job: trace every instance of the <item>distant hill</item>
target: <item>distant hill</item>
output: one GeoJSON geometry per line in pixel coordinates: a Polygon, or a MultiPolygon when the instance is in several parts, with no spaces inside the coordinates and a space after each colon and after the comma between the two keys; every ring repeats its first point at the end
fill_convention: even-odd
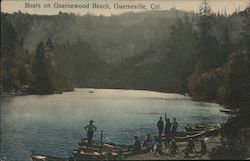
{"type": "MultiPolygon", "coordinates": [[[[78,16],[73,14],[61,13],[52,16],[44,15],[32,15],[21,13],[8,14],[2,13],[12,24],[19,36],[23,38],[24,47],[32,52],[40,41],[45,41],[50,37],[57,46],[55,53],[55,60],[65,77],[71,81],[77,87],[123,88],[160,90],[163,91],[176,92],[185,91],[186,78],[193,69],[195,51],[196,43],[195,33],[197,29],[196,25],[198,18],[197,14],[179,11],[173,9],[166,11],[150,11],[138,13],[127,13],[119,15],[109,16],[98,16],[90,15],[78,16]],[[82,41],[85,47],[76,46],[79,39],[82,41]],[[175,32],[176,28],[181,31],[175,32]]],[[[219,41],[223,41],[223,32],[227,25],[230,41],[236,44],[239,39],[241,28],[241,18],[237,13],[229,17],[219,16],[215,20],[213,33],[219,41]]]]}
{"type": "Polygon", "coordinates": [[[176,19],[181,18],[185,15],[187,15],[192,18],[194,22],[197,20],[196,15],[192,13],[188,13],[174,10],[168,11],[150,11],[139,13],[127,13],[108,17],[88,15],[80,16],[73,15],[71,14],[59,13],[59,15],[50,16],[32,15],[28,15],[20,13],[10,14],[8,16],[11,20],[16,31],[22,35],[24,39],[24,43],[25,47],[33,51],[39,42],[48,39],[49,36],[58,43],[75,43],[78,37],[89,43],[97,54],[108,62],[115,63],[123,58],[130,57],[142,53],[145,49],[153,47],[157,49],[161,50],[159,45],[166,42],[169,35],[169,27],[175,23],[176,19]]]}

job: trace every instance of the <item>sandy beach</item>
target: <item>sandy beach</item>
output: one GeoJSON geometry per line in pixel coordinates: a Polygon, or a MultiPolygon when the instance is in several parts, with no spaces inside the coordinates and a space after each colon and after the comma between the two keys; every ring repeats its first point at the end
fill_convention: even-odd
{"type": "Polygon", "coordinates": [[[173,158],[169,152],[168,153],[169,146],[167,145],[168,146],[163,145],[163,155],[159,155],[157,152],[156,156],[154,156],[154,152],[151,151],[151,152],[144,154],[142,154],[125,158],[125,160],[176,160],[184,160],[182,159],[189,160],[207,160],[212,158],[209,158],[209,155],[213,149],[217,147],[221,144],[220,139],[221,139],[221,135],[219,133],[218,135],[205,138],[206,141],[205,142],[207,146],[207,151],[209,152],[205,155],[202,155],[199,153],[200,149],[200,139],[196,139],[195,142],[195,148],[196,152],[192,154],[187,158],[184,158],[184,153],[187,143],[188,142],[177,142],[177,144],[179,148],[179,153],[174,157],[173,158]]]}

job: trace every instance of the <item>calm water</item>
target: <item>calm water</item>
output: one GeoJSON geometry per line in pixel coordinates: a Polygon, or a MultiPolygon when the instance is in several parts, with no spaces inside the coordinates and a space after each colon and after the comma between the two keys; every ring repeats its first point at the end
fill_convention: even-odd
{"type": "Polygon", "coordinates": [[[110,142],[126,144],[131,144],[131,135],[138,135],[142,139],[147,132],[155,133],[157,131],[156,124],[160,116],[164,116],[164,112],[171,118],[176,117],[180,125],[180,132],[186,124],[203,123],[208,123],[217,124],[225,121],[227,117],[224,113],[219,112],[220,106],[216,104],[196,102],[192,101],[187,97],[180,95],[155,92],[128,90],[106,90],[76,89],[76,91],[57,95],[37,96],[33,96],[1,97],[1,159],[13,161],[27,161],[32,151],[38,152],[50,155],[67,157],[71,155],[72,150],[77,148],[81,137],[86,135],[83,129],[90,119],[93,119],[95,124],[98,128],[95,134],[94,139],[100,140],[100,133],[102,129],[104,132],[105,141],[110,142]]]}

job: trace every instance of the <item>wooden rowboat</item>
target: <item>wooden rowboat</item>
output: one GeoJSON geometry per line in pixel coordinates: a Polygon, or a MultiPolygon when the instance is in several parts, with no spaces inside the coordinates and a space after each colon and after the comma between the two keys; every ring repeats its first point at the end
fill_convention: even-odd
{"type": "Polygon", "coordinates": [[[237,114],[239,111],[239,109],[232,109],[222,108],[221,107],[220,112],[222,112],[230,114],[237,114]]]}
{"type": "MultiPolygon", "coordinates": [[[[138,153],[134,153],[134,151],[129,150],[129,146],[125,145],[116,145],[105,143],[103,144],[102,145],[102,150],[104,151],[108,151],[112,152],[112,155],[116,156],[120,153],[122,153],[121,155],[126,158],[126,157],[131,156],[137,155],[139,154],[143,154],[149,152],[149,151],[146,147],[142,147],[140,151],[138,153]]],[[[94,142],[96,143],[92,144],[92,150],[94,150],[98,151],[98,148],[99,150],[101,146],[100,142],[94,142]]],[[[80,148],[81,149],[82,149],[87,145],[87,141],[86,139],[82,139],[80,143],[79,142],[80,148]]]]}
{"type": "Polygon", "coordinates": [[[195,139],[202,136],[207,136],[211,135],[218,134],[220,130],[220,128],[209,128],[211,129],[204,130],[194,134],[183,136],[179,136],[172,138],[165,138],[164,136],[162,137],[155,136],[156,141],[168,141],[172,139],[174,139],[178,142],[186,141],[191,138],[191,139],[195,139]]]}

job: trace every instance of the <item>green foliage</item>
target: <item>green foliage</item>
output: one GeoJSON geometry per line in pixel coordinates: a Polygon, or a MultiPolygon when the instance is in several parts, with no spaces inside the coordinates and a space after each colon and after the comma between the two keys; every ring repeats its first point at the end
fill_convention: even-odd
{"type": "Polygon", "coordinates": [[[237,51],[232,54],[229,59],[227,64],[225,66],[225,70],[226,70],[225,74],[224,81],[222,88],[223,89],[220,94],[220,99],[222,99],[222,101],[230,106],[235,107],[241,107],[247,104],[247,102],[250,98],[249,96],[250,88],[250,77],[249,72],[250,74],[250,58],[249,51],[237,51]]]}
{"type": "Polygon", "coordinates": [[[232,40],[238,39],[241,28],[240,16],[236,14],[230,17],[226,17],[222,15],[216,16],[210,12],[206,3],[200,14],[188,13],[172,9],[168,11],[155,11],[139,13],[128,13],[120,15],[107,17],[90,15],[78,16],[72,14],[62,13],[58,15],[50,16],[29,15],[21,13],[5,14],[6,18],[12,22],[14,29],[24,37],[23,42],[25,47],[30,50],[34,50],[38,43],[47,39],[55,40],[53,51],[50,51],[52,58],[52,64],[56,64],[56,70],[73,83],[75,87],[117,88],[145,89],[152,90],[183,93],[187,92],[187,78],[192,74],[194,67],[198,64],[200,72],[207,72],[224,64],[236,43],[232,40]]]}
{"type": "Polygon", "coordinates": [[[1,73],[1,79],[4,86],[6,86],[6,89],[9,90],[12,88],[16,88],[17,85],[16,84],[13,80],[14,80],[16,76],[16,71],[13,69],[15,69],[17,64],[16,61],[17,60],[13,61],[13,58],[15,58],[17,54],[16,49],[16,47],[18,43],[17,36],[13,27],[7,20],[5,16],[1,16],[1,19],[3,23],[1,23],[1,39],[6,41],[1,41],[1,68],[2,66],[1,73]]]}
{"type": "Polygon", "coordinates": [[[176,24],[171,27],[169,40],[168,47],[169,52],[168,50],[167,56],[164,63],[169,71],[170,72],[176,73],[181,78],[182,82],[181,88],[183,88],[185,92],[187,88],[186,85],[187,83],[185,79],[192,73],[194,66],[194,65],[196,54],[195,55],[196,40],[195,36],[192,22],[190,18],[186,16],[185,16],[183,20],[179,19],[177,19],[176,24]]]}
{"type": "Polygon", "coordinates": [[[195,72],[189,77],[188,82],[189,93],[197,99],[202,100],[214,101],[218,101],[223,104],[225,104],[231,107],[237,108],[241,107],[246,104],[249,99],[250,83],[249,52],[245,51],[237,51],[231,55],[227,62],[223,67],[212,70],[208,72],[202,73],[195,72]]]}
{"type": "Polygon", "coordinates": [[[189,78],[189,85],[188,85],[191,95],[196,97],[200,99],[206,99],[214,101],[218,101],[221,103],[234,108],[244,107],[249,104],[248,100],[250,99],[249,95],[250,91],[250,68],[249,51],[245,50],[239,50],[230,55],[231,56],[227,59],[227,63],[221,68],[216,69],[211,71],[207,73],[203,73],[199,74],[195,73],[189,78]],[[203,89],[204,87],[208,87],[209,91],[203,89]],[[214,97],[208,97],[210,92],[214,97]],[[216,73],[218,73],[216,77],[216,73]]]}
{"type": "Polygon", "coordinates": [[[250,50],[250,7],[248,7],[245,11],[241,12],[241,16],[243,17],[243,23],[242,30],[243,32],[241,34],[241,47],[246,49],[249,50],[250,50]]]}
{"type": "Polygon", "coordinates": [[[196,99],[201,100],[212,101],[216,100],[216,99],[218,95],[218,90],[220,87],[223,81],[224,74],[223,73],[223,69],[219,68],[218,69],[209,71],[210,72],[202,73],[196,73],[192,74],[188,80],[188,86],[190,94],[196,98],[196,99]]]}
{"type": "Polygon", "coordinates": [[[52,81],[52,76],[51,65],[48,53],[47,54],[46,48],[43,42],[42,42],[38,44],[36,49],[35,52],[35,56],[34,61],[32,67],[33,80],[32,83],[31,90],[33,93],[44,94],[49,94],[56,90],[52,81]]]}
{"type": "Polygon", "coordinates": [[[1,22],[2,20],[1,27],[1,70],[1,88],[3,92],[13,92],[17,91],[21,88],[29,83],[30,81],[29,64],[28,66],[29,60],[29,55],[30,53],[24,49],[23,39],[19,37],[10,21],[6,18],[6,16],[1,14],[1,22]]]}
{"type": "Polygon", "coordinates": [[[52,41],[50,37],[45,44],[42,42],[38,44],[36,49],[35,51],[35,55],[32,67],[32,74],[33,78],[31,86],[31,92],[35,94],[50,94],[55,92],[60,92],[65,91],[72,90],[72,88],[69,82],[63,76],[58,68],[58,67],[53,59],[54,54],[55,50],[55,45],[52,41]]]}
{"type": "MultiPolygon", "coordinates": [[[[190,20],[192,24],[196,23],[199,15],[197,14],[180,11],[172,9],[168,11],[154,11],[138,13],[129,13],[113,16],[97,16],[91,15],[77,16],[64,13],[60,15],[47,16],[35,15],[31,15],[19,13],[11,14],[6,14],[6,16],[13,24],[15,30],[23,36],[25,48],[30,50],[34,50],[39,42],[47,40],[50,37],[56,42],[60,44],[65,44],[68,42],[72,44],[76,43],[77,37],[79,37],[84,41],[91,45],[92,49],[96,54],[109,63],[117,63],[121,62],[123,58],[127,58],[138,55],[148,50],[156,50],[158,54],[160,52],[165,53],[166,46],[169,42],[170,31],[171,26],[175,25],[178,19],[183,19],[187,16],[190,20]]],[[[239,39],[239,35],[238,33],[241,29],[241,16],[235,15],[230,17],[229,32],[230,37],[233,41],[239,39]]],[[[221,37],[220,33],[223,27],[224,20],[229,18],[224,16],[218,16],[221,23],[213,22],[213,28],[212,35],[219,39],[221,37]]],[[[193,24],[192,28],[195,30],[196,28],[193,24]]],[[[215,21],[216,17],[213,17],[213,21],[215,21]]],[[[155,59],[159,56],[156,54],[155,59]]]]}
{"type": "MultiPolygon", "coordinates": [[[[22,42],[28,49],[33,50],[41,41],[48,40],[45,46],[46,55],[51,55],[45,62],[50,62],[48,66],[52,84],[55,84],[52,87],[57,89],[55,81],[59,82],[65,78],[73,83],[75,87],[118,88],[147,89],[152,90],[185,93],[188,89],[192,95],[202,99],[211,100],[215,99],[225,103],[229,89],[226,85],[225,81],[221,80],[222,74],[212,71],[217,68],[221,68],[226,62],[229,55],[234,51],[237,44],[234,40],[238,40],[241,27],[241,18],[238,14],[234,14],[227,17],[223,15],[216,15],[211,12],[207,3],[205,1],[201,6],[199,14],[189,13],[175,10],[165,11],[153,11],[149,13],[130,13],[109,17],[88,15],[82,16],[76,16],[72,14],[60,13],[62,14],[51,16],[46,16],[30,15],[21,13],[7,14],[0,13],[12,23],[15,30],[24,37],[22,42]],[[56,75],[57,78],[51,78],[56,75]]],[[[22,70],[17,78],[28,84],[32,79],[31,67],[34,57],[32,54],[26,54],[28,58],[25,65],[17,70],[22,70]]]]}
{"type": "Polygon", "coordinates": [[[6,93],[27,93],[31,92],[37,94],[45,94],[52,93],[55,91],[59,91],[72,90],[70,83],[63,78],[56,70],[56,68],[53,64],[51,58],[52,51],[54,50],[53,45],[51,39],[48,40],[46,46],[42,43],[38,44],[37,48],[35,52],[35,56],[28,51],[24,47],[24,41],[23,37],[19,37],[19,34],[15,30],[12,24],[6,17],[4,14],[1,14],[1,21],[2,19],[1,28],[1,39],[4,41],[1,41],[1,88],[1,92],[6,93]]]}
{"type": "MultiPolygon", "coordinates": [[[[190,93],[195,99],[212,101],[216,101],[226,106],[231,108],[235,108],[239,110],[238,116],[232,118],[223,126],[223,130],[224,136],[222,145],[219,148],[215,149],[211,155],[211,159],[245,159],[249,157],[250,151],[249,142],[250,138],[249,134],[250,120],[249,122],[250,108],[250,54],[249,45],[250,47],[249,38],[249,19],[243,19],[243,27],[242,34],[239,46],[241,47],[236,50],[230,47],[231,45],[230,38],[227,36],[228,30],[227,26],[224,30],[220,47],[220,50],[222,54],[222,58],[226,62],[218,67],[216,64],[213,64],[208,72],[204,72],[197,62],[195,72],[188,78],[188,88],[190,93]],[[226,59],[227,55],[226,52],[230,53],[230,57],[226,59]],[[235,50],[233,53],[232,50],[235,50]]],[[[247,18],[249,16],[249,7],[243,12],[247,18]]],[[[208,63],[209,62],[214,59],[208,59],[208,63]]],[[[213,51],[208,50],[208,54],[213,51]]]]}
{"type": "Polygon", "coordinates": [[[218,43],[216,38],[213,34],[214,26],[214,20],[215,18],[211,11],[211,10],[206,0],[204,0],[200,7],[199,20],[197,24],[198,28],[197,37],[197,48],[196,50],[198,54],[197,61],[200,65],[200,70],[203,72],[209,71],[211,69],[217,66],[218,66],[218,43]]]}
{"type": "Polygon", "coordinates": [[[99,58],[88,43],[78,38],[76,43],[72,44],[59,44],[55,45],[52,56],[60,71],[67,79],[74,83],[75,86],[80,87],[97,87],[101,88],[104,84],[108,85],[108,84],[102,82],[108,82],[110,78],[111,75],[112,77],[112,70],[110,66],[103,60],[99,58]]]}
{"type": "MultiPolygon", "coordinates": [[[[233,50],[235,50],[230,40],[228,31],[229,29],[228,22],[230,19],[224,22],[223,28],[221,36],[220,43],[214,40],[214,38],[212,35],[212,21],[211,19],[213,15],[211,13],[208,5],[206,1],[204,1],[201,6],[200,17],[199,24],[198,22],[199,30],[198,35],[199,35],[197,52],[198,50],[198,57],[194,72],[188,79],[188,88],[191,95],[200,100],[218,101],[221,103],[235,108],[244,106],[248,97],[250,89],[249,88],[249,51],[242,49],[235,52],[231,54],[233,50]],[[228,59],[228,54],[230,56],[228,59]]],[[[247,35],[248,29],[242,31],[247,35]]],[[[245,36],[244,39],[248,39],[245,36]]]]}

